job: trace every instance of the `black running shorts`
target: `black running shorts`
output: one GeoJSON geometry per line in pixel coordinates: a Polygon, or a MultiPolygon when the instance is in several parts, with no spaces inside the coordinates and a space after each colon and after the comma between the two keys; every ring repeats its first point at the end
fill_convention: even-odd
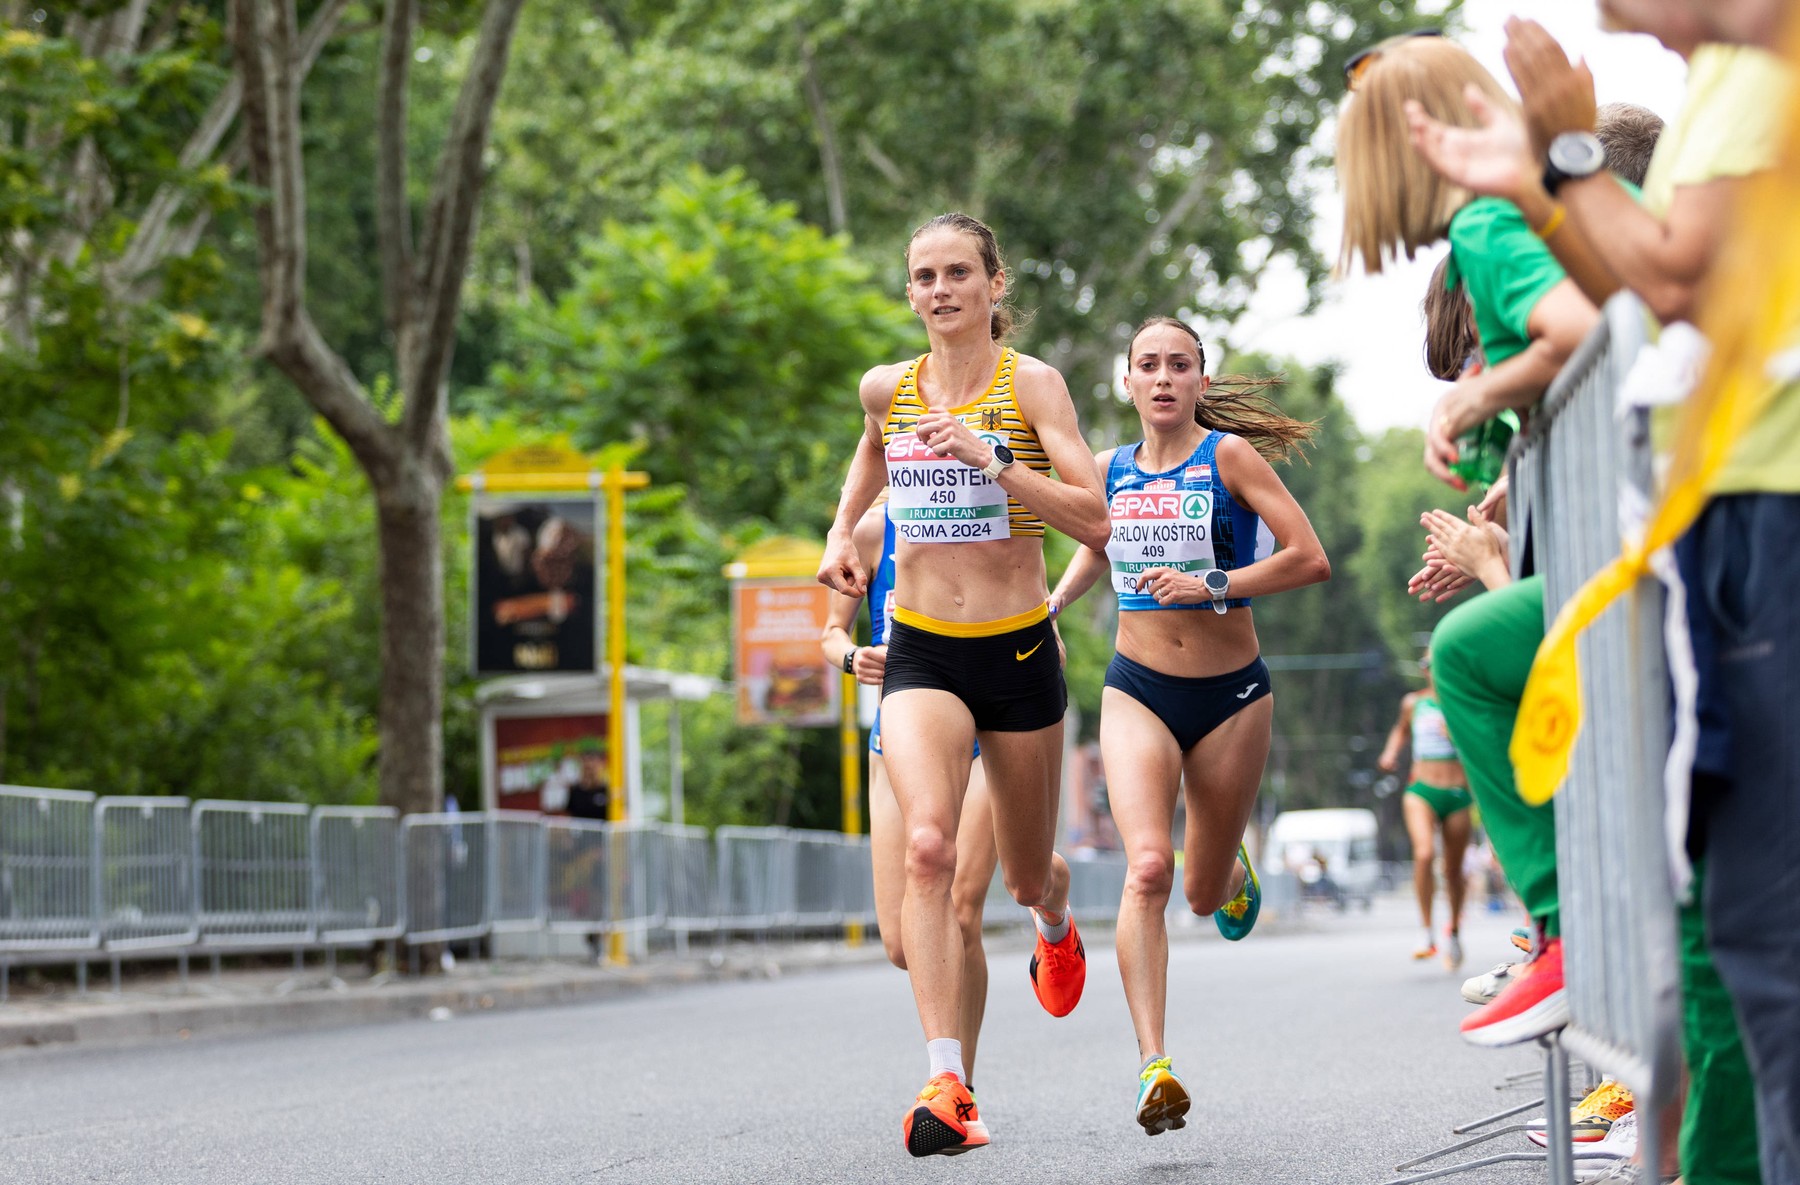
{"type": "Polygon", "coordinates": [[[1011,618],[979,624],[940,622],[897,607],[888,631],[883,696],[910,689],[944,690],[956,695],[970,709],[977,731],[1030,732],[1062,721],[1068,701],[1056,639],[1045,607],[1011,618]]]}

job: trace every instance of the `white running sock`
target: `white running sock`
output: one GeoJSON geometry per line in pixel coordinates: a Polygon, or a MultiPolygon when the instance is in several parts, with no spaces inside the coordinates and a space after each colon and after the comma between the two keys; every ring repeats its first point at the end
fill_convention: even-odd
{"type": "Polygon", "coordinates": [[[1046,921],[1041,910],[1033,906],[1031,915],[1038,931],[1048,943],[1053,945],[1063,940],[1069,932],[1071,921],[1071,912],[1066,906],[1059,922],[1053,925],[1046,921]]]}
{"type": "Polygon", "coordinates": [[[1437,945],[1432,928],[1428,924],[1423,932],[1423,939],[1421,944],[1421,948],[1432,948],[1437,945]]]}
{"type": "Polygon", "coordinates": [[[930,1077],[934,1078],[941,1073],[948,1072],[953,1074],[966,1085],[966,1078],[962,1058],[960,1039],[939,1038],[927,1040],[927,1050],[930,1063],[930,1077]]]}

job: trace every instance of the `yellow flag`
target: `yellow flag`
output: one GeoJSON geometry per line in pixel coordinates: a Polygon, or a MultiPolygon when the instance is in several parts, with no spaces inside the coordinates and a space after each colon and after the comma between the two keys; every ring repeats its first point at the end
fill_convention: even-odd
{"type": "MultiPolygon", "coordinates": [[[[1705,509],[1708,487],[1744,430],[1760,416],[1780,388],[1766,376],[1768,359],[1778,350],[1790,346],[1793,326],[1800,322],[1800,222],[1791,212],[1800,207],[1800,86],[1790,91],[1782,154],[1776,167],[1753,180],[1709,291],[1714,295],[1702,326],[1715,349],[1704,377],[1684,408],[1666,489],[1639,543],[1628,543],[1623,553],[1595,575],[1562,607],[1541,645],[1524,691],[1509,752],[1522,798],[1533,805],[1549,801],[1566,778],[1583,715],[1577,638],[1616,600],[1648,572],[1648,556],[1679,538],[1705,509]]],[[[1790,66],[1800,62],[1800,21],[1795,21],[1786,56],[1790,66]]]]}

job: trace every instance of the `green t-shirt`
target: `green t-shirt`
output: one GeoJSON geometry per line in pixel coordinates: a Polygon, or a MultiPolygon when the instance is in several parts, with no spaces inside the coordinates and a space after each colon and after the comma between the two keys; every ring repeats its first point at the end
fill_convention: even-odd
{"type": "Polygon", "coordinates": [[[1527,327],[1530,315],[1540,300],[1565,277],[1565,272],[1545,244],[1534,233],[1517,207],[1500,198],[1483,197],[1473,200],[1456,213],[1450,223],[1451,262],[1446,279],[1447,289],[1462,281],[1474,311],[1478,333],[1486,365],[1491,368],[1525,350],[1531,341],[1527,327]]]}

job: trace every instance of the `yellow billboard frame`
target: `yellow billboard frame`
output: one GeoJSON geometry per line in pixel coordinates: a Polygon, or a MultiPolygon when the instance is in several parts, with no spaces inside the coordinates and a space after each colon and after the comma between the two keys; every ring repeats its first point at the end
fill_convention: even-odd
{"type": "MultiPolygon", "coordinates": [[[[487,459],[475,472],[457,477],[456,489],[476,493],[575,493],[587,491],[605,498],[607,525],[607,659],[610,677],[608,727],[609,823],[625,822],[625,685],[626,649],[625,492],[647,488],[651,483],[648,473],[626,470],[616,463],[600,470],[589,457],[561,443],[512,448],[487,459]]],[[[617,963],[627,962],[623,935],[615,933],[609,939],[609,959],[617,963]]]]}

